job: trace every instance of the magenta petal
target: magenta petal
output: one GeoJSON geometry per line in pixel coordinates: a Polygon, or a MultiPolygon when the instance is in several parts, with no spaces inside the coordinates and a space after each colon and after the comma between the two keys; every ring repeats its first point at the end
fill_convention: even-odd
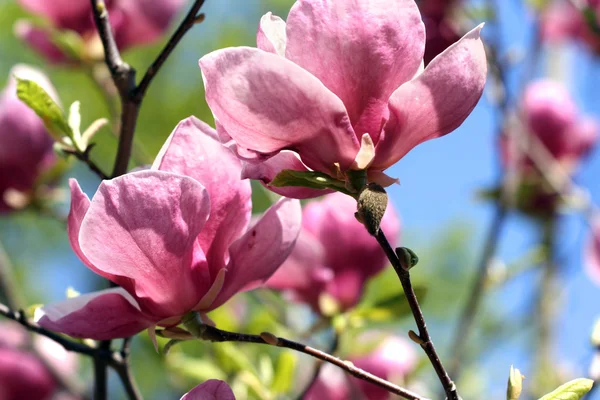
{"type": "Polygon", "coordinates": [[[211,379],[197,386],[183,396],[180,400],[235,400],[235,397],[231,389],[227,383],[221,380],[211,379]]]}
{"type": "Polygon", "coordinates": [[[47,29],[37,27],[25,19],[15,22],[14,29],[15,35],[44,57],[49,63],[61,63],[69,61],[69,57],[58,47],[50,40],[51,32],[47,29]]]}
{"type": "Polygon", "coordinates": [[[213,277],[226,264],[227,250],[232,242],[241,236],[249,222],[251,214],[251,186],[249,181],[240,179],[242,165],[232,152],[221,144],[214,129],[194,117],[189,117],[179,123],[162,148],[154,163],[153,168],[192,177],[203,185],[209,193],[211,208],[210,216],[203,228],[199,238],[199,243],[207,258],[213,277]]]}
{"type": "Polygon", "coordinates": [[[200,299],[203,290],[209,283],[202,279],[193,262],[196,239],[209,215],[210,207],[208,193],[202,185],[192,178],[160,171],[140,171],[102,182],[81,225],[79,240],[82,252],[100,271],[118,276],[116,283],[126,287],[138,300],[144,311],[166,317],[179,315],[191,309],[200,299]]]}
{"type": "Polygon", "coordinates": [[[390,118],[384,129],[383,137],[376,146],[376,156],[372,168],[382,170],[392,165],[417,145],[425,141],[445,135],[460,126],[476,105],[481,96],[486,79],[487,65],[484,48],[480,38],[481,25],[468,33],[433,60],[422,73],[402,86],[392,94],[389,102],[390,118]]]}
{"type": "Polygon", "coordinates": [[[60,302],[47,305],[37,310],[35,318],[39,325],[45,328],[79,338],[89,338],[97,340],[106,340],[131,336],[153,325],[155,321],[151,320],[140,311],[139,306],[131,296],[123,288],[114,288],[82,295],[60,302]]]}
{"type": "Polygon", "coordinates": [[[343,170],[353,162],[359,146],[343,103],[316,78],[292,62],[276,55],[252,48],[239,47],[218,50],[203,57],[200,62],[205,84],[207,101],[215,117],[240,146],[263,153],[270,153],[284,149],[295,150],[309,168],[327,173],[335,171],[334,164],[338,162],[343,170]]]}
{"type": "Polygon", "coordinates": [[[356,0],[350,1],[328,0],[301,0],[296,2],[290,11],[287,21],[287,38],[286,57],[314,75],[344,102],[358,137],[368,132],[377,143],[389,95],[403,83],[411,79],[417,70],[423,58],[425,42],[425,29],[414,0],[356,0]]]}
{"type": "Polygon", "coordinates": [[[297,154],[291,151],[283,151],[263,162],[253,162],[251,161],[243,162],[242,179],[250,179],[259,180],[272,191],[286,197],[300,199],[304,199],[318,197],[333,192],[330,190],[315,189],[300,187],[295,187],[291,186],[283,187],[268,186],[278,173],[286,169],[298,171],[310,171],[302,162],[297,154]]]}
{"type": "Polygon", "coordinates": [[[256,224],[247,231],[238,241],[234,242],[230,249],[231,259],[227,267],[227,276],[221,292],[211,307],[212,310],[222,304],[239,291],[251,289],[264,282],[272,275],[292,251],[301,227],[301,206],[298,200],[283,198],[268,209],[256,224]]]}
{"type": "Polygon", "coordinates": [[[285,56],[286,41],[287,43],[286,32],[286,23],[279,17],[271,14],[273,13],[269,12],[261,18],[259,28],[257,34],[257,47],[262,50],[282,56],[285,56]]]}

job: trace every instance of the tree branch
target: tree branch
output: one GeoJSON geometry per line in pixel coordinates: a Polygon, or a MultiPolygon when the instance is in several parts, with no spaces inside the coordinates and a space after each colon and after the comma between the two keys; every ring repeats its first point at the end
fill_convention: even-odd
{"type": "Polygon", "coordinates": [[[376,238],[378,242],[390,261],[400,281],[419,331],[418,338],[418,342],[428,357],[445,391],[448,400],[459,400],[456,386],[446,371],[436,351],[427,328],[425,320],[412,285],[409,271],[403,268],[397,255],[387,239],[382,229],[379,229],[376,238]]]}
{"type": "Polygon", "coordinates": [[[369,382],[385,389],[406,399],[415,400],[427,400],[427,399],[414,393],[356,367],[350,362],[342,360],[329,354],[303,344],[279,337],[267,332],[257,335],[238,333],[221,330],[215,327],[200,323],[198,325],[198,331],[193,333],[199,338],[213,342],[242,342],[263,344],[291,349],[309,355],[318,359],[335,365],[355,377],[362,380],[369,382]]]}

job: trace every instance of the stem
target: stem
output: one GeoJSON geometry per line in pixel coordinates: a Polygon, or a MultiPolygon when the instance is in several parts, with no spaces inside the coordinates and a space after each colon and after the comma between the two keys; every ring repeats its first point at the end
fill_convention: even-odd
{"type": "Polygon", "coordinates": [[[122,382],[127,395],[130,400],[141,400],[142,396],[136,384],[130,369],[129,360],[130,349],[131,341],[131,337],[123,339],[122,348],[120,354],[122,361],[120,364],[114,367],[122,382]]]}
{"type": "Polygon", "coordinates": [[[478,267],[476,277],[470,292],[470,295],[465,306],[462,311],[457,327],[452,347],[452,355],[449,370],[450,375],[457,379],[460,375],[463,365],[464,356],[470,333],[474,325],[474,321],[480,307],[484,292],[486,279],[488,275],[491,262],[496,250],[507,213],[506,207],[502,204],[497,204],[495,213],[485,244],[478,267]]]}
{"type": "Polygon", "coordinates": [[[197,337],[201,339],[213,342],[241,342],[262,344],[291,349],[311,356],[323,361],[328,362],[339,367],[356,378],[369,382],[385,389],[406,399],[415,400],[427,400],[427,399],[414,393],[356,367],[350,362],[342,360],[327,353],[297,342],[276,336],[268,332],[264,332],[259,335],[245,334],[226,331],[195,321],[194,322],[197,337]]]}
{"type": "MultiPolygon", "coordinates": [[[[105,360],[98,358],[94,358],[94,400],[106,400],[108,397],[108,366],[105,360]]],[[[111,341],[101,341],[98,347],[99,350],[110,352],[111,341]]]]}
{"type": "Polygon", "coordinates": [[[390,261],[402,285],[406,297],[418,328],[420,345],[428,357],[442,385],[448,400],[459,400],[456,386],[446,371],[436,351],[427,328],[425,320],[412,285],[409,271],[402,268],[400,261],[398,257],[388,241],[382,229],[379,229],[376,238],[378,242],[390,261]]]}
{"type": "Polygon", "coordinates": [[[74,151],[67,151],[65,152],[74,156],[79,160],[85,163],[89,168],[93,172],[102,180],[109,179],[109,176],[101,170],[99,166],[92,161],[89,157],[89,152],[92,148],[92,146],[88,146],[88,147],[84,152],[74,151]]]}
{"type": "MultiPolygon", "coordinates": [[[[297,398],[297,400],[302,400],[313,385],[317,380],[319,376],[324,363],[320,361],[317,361],[311,378],[297,398]]],[[[332,355],[336,353],[339,343],[339,334],[336,332],[334,332],[334,337],[327,352],[332,355]]]]}

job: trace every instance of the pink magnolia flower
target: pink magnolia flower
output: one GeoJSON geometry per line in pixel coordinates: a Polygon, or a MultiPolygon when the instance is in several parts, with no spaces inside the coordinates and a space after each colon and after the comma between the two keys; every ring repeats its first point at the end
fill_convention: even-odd
{"type": "Polygon", "coordinates": [[[58,389],[59,385],[53,373],[48,369],[47,365],[53,366],[54,373],[61,374],[66,377],[75,373],[77,366],[75,355],[69,353],[61,346],[47,338],[37,336],[33,338],[33,347],[37,350],[38,354],[35,354],[28,349],[28,341],[32,339],[28,337],[27,332],[17,324],[12,322],[3,322],[0,327],[2,334],[0,338],[0,400],[12,400],[31,399],[42,400],[51,399],[58,389]]]}
{"type": "Polygon", "coordinates": [[[576,40],[584,43],[597,53],[600,53],[600,34],[594,30],[593,24],[600,25],[600,2],[597,0],[581,0],[580,7],[576,7],[574,3],[562,1],[554,1],[547,7],[541,17],[541,35],[542,39],[550,43],[556,43],[568,40],[576,40]],[[585,12],[589,12],[593,17],[593,21],[586,20],[585,12]]]}
{"type": "MultiPolygon", "coordinates": [[[[267,165],[247,170],[245,176],[268,183],[282,169],[320,171],[342,181],[348,169],[368,169],[371,179],[387,186],[395,181],[381,172],[395,163],[419,143],[447,134],[458,127],[470,113],[482,94],[487,66],[478,26],[441,54],[422,71],[425,31],[415,0],[358,0],[351,3],[341,0],[299,0],[291,8],[286,22],[268,12],[261,19],[257,37],[258,48],[238,47],[218,50],[201,58],[199,62],[204,78],[207,101],[215,117],[221,138],[236,148],[240,157],[267,165]]],[[[313,197],[323,193],[317,190],[292,188],[290,197],[313,197]]]]}
{"type": "Polygon", "coordinates": [[[528,185],[526,202],[522,205],[526,209],[541,211],[552,211],[557,207],[558,193],[547,184],[540,172],[540,166],[535,163],[536,157],[530,153],[524,152],[523,146],[530,146],[532,152],[536,152],[538,161],[540,156],[546,161],[557,163],[568,176],[572,174],[597,141],[598,126],[595,120],[581,115],[577,107],[566,88],[559,83],[549,80],[540,80],[527,85],[521,104],[520,124],[516,126],[509,126],[510,135],[503,135],[500,143],[505,166],[516,168],[524,185],[528,185]]]}
{"type": "Polygon", "coordinates": [[[36,318],[41,326],[73,336],[102,340],[129,336],[146,328],[177,325],[183,315],[191,311],[208,312],[218,307],[239,291],[250,289],[267,280],[290,253],[300,230],[301,209],[298,200],[280,199],[253,225],[249,226],[251,211],[251,191],[249,183],[239,179],[241,165],[235,156],[218,142],[214,130],[193,116],[179,123],[166,142],[150,170],[136,172],[103,182],[90,202],[75,180],[71,180],[71,207],[68,223],[69,238],[74,251],[88,268],[121,287],[83,295],[39,309],[36,318]]]}
{"type": "Polygon", "coordinates": [[[426,29],[426,41],[424,57],[424,61],[426,65],[438,55],[451,45],[460,39],[459,29],[456,23],[452,19],[450,14],[461,0],[421,0],[418,3],[426,29]]]}
{"type": "MultiPolygon", "coordinates": [[[[185,3],[185,0],[107,0],[105,2],[109,15],[114,36],[118,47],[123,50],[128,48],[153,42],[161,36],[168,28],[171,22],[185,3]]],[[[49,20],[52,25],[53,29],[74,31],[79,34],[88,46],[96,47],[98,39],[91,11],[91,2],[86,0],[61,0],[49,2],[45,0],[19,0],[20,4],[28,11],[43,16],[49,20]]],[[[50,62],[64,62],[70,58],[52,42],[50,31],[34,25],[27,21],[19,21],[15,27],[16,34],[27,42],[30,46],[40,53],[50,62]]]]}
{"type": "MultiPolygon", "coordinates": [[[[320,312],[319,301],[321,297],[325,293],[335,299],[341,311],[350,308],[358,303],[367,280],[382,270],[388,263],[386,256],[374,239],[354,216],[356,209],[356,201],[351,197],[341,193],[332,193],[319,200],[310,202],[303,210],[302,230],[295,247],[289,257],[267,282],[267,287],[285,291],[295,300],[309,304],[315,311],[320,312]]],[[[392,243],[396,243],[399,235],[400,223],[395,211],[390,203],[380,225],[392,243]]]]}
{"type": "Polygon", "coordinates": [[[183,396],[180,400],[236,400],[233,392],[227,383],[223,381],[215,379],[211,379],[197,386],[183,396]]]}
{"type": "Polygon", "coordinates": [[[55,160],[53,149],[53,140],[45,128],[42,120],[25,104],[17,97],[15,76],[25,79],[33,80],[45,89],[52,97],[57,98],[55,91],[47,77],[41,71],[25,65],[17,65],[11,70],[9,81],[0,98],[0,212],[13,210],[15,205],[8,201],[12,191],[28,193],[33,189],[35,181],[41,173],[52,167],[55,160]]]}
{"type": "MultiPolygon", "coordinates": [[[[403,377],[415,368],[417,361],[417,356],[415,351],[408,341],[399,337],[388,336],[372,352],[366,355],[349,359],[355,366],[386,380],[395,381],[403,377]]],[[[307,392],[304,400],[318,400],[322,399],[343,400],[354,398],[363,398],[367,400],[386,400],[391,398],[390,393],[383,389],[368,382],[346,375],[343,371],[332,365],[324,365],[318,378],[307,392]],[[360,393],[359,397],[354,397],[357,393],[360,393]]]]}

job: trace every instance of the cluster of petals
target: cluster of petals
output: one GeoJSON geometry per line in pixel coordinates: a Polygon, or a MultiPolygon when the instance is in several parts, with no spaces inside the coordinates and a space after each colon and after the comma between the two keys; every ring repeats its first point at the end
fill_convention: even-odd
{"type": "Polygon", "coordinates": [[[424,61],[426,65],[439,54],[451,45],[460,39],[459,30],[457,23],[453,21],[452,14],[456,8],[461,2],[460,0],[421,0],[418,3],[426,29],[426,41],[424,57],[424,61]]]}
{"type": "Polygon", "coordinates": [[[567,40],[575,40],[585,44],[596,53],[600,53],[600,35],[594,25],[598,26],[600,23],[600,1],[596,0],[584,0],[576,2],[555,0],[547,6],[542,15],[541,20],[541,35],[544,41],[554,44],[563,42],[567,40]],[[586,13],[593,19],[589,20],[586,13]]]}
{"type": "MultiPolygon", "coordinates": [[[[185,0],[106,0],[105,4],[109,15],[112,29],[118,48],[124,49],[149,43],[160,37],[166,30],[185,2],[185,0]]],[[[90,47],[99,45],[96,29],[91,10],[91,2],[87,0],[19,0],[20,4],[28,11],[46,18],[51,25],[51,29],[62,31],[66,30],[76,32],[90,47]]],[[[68,60],[68,56],[52,41],[51,31],[47,28],[36,25],[22,19],[15,27],[16,34],[42,55],[50,62],[63,62],[68,60]]]]}
{"type": "MultiPolygon", "coordinates": [[[[355,366],[386,380],[397,381],[403,378],[415,368],[417,361],[417,355],[414,349],[406,339],[389,335],[369,354],[349,359],[355,366]]],[[[357,388],[362,398],[370,400],[386,400],[390,398],[390,393],[386,390],[373,384],[347,375],[340,369],[327,363],[321,370],[320,375],[306,393],[305,400],[318,400],[322,399],[337,400],[353,399],[357,388]]]]}
{"type": "Polygon", "coordinates": [[[215,379],[211,379],[197,386],[183,396],[180,400],[235,400],[235,395],[227,383],[223,381],[215,379]]]}
{"type": "MultiPolygon", "coordinates": [[[[19,324],[11,322],[3,322],[0,326],[1,335],[0,340],[0,399],[7,400],[20,400],[25,399],[48,400],[56,398],[59,385],[54,374],[58,374],[67,377],[76,373],[77,365],[75,355],[66,351],[61,345],[47,338],[40,336],[31,337],[19,324]],[[48,369],[48,365],[52,368],[52,372],[48,369]],[[37,354],[31,351],[32,347],[37,354]]],[[[68,399],[64,395],[61,399],[68,399]]],[[[70,399],[74,399],[71,395],[70,399]]]]}
{"type": "Polygon", "coordinates": [[[267,280],[291,252],[301,227],[301,209],[298,201],[284,198],[275,203],[254,224],[250,224],[251,208],[251,189],[248,181],[240,180],[241,165],[238,159],[219,142],[213,128],[191,116],[179,123],[166,142],[150,170],[140,171],[102,182],[92,200],[83,193],[75,180],[71,180],[71,207],[68,219],[68,234],[73,250],[88,268],[115,283],[120,287],[83,295],[37,309],[36,318],[42,326],[71,336],[103,340],[130,336],[146,328],[177,325],[186,313],[193,311],[203,314],[217,308],[238,292],[253,288],[267,280]]]}
{"type": "MultiPolygon", "coordinates": [[[[481,26],[475,28],[435,58],[423,69],[425,28],[414,0],[358,0],[351,2],[340,0],[299,0],[292,7],[286,21],[269,13],[262,17],[257,36],[257,48],[236,47],[217,50],[201,58],[199,62],[205,85],[207,102],[214,115],[220,137],[237,151],[238,155],[252,165],[244,170],[244,176],[269,183],[281,169],[318,171],[340,179],[348,169],[367,169],[371,180],[387,186],[395,181],[382,172],[395,163],[419,143],[450,133],[465,120],[477,103],[482,93],[487,71],[485,53],[480,37],[481,26]],[[365,153],[372,156],[361,160],[365,153]]],[[[323,193],[319,190],[294,188],[290,191],[279,190],[286,195],[301,198],[314,197],[323,193]]]]}
{"type": "Polygon", "coordinates": [[[56,101],[56,93],[47,77],[41,72],[31,67],[23,65],[17,65],[11,70],[8,84],[0,96],[0,212],[12,211],[15,205],[8,199],[14,191],[22,193],[30,192],[41,173],[53,166],[55,159],[53,149],[53,140],[44,126],[43,121],[24,103],[17,97],[15,76],[34,81],[44,88],[56,101]]]}
{"type": "MultiPolygon", "coordinates": [[[[374,239],[354,216],[356,202],[352,197],[339,193],[325,195],[322,199],[310,202],[303,210],[302,227],[296,246],[288,258],[267,282],[265,286],[285,292],[292,300],[308,304],[317,312],[322,312],[320,302],[324,294],[334,300],[339,311],[343,311],[357,304],[368,279],[382,270],[388,263],[385,254],[374,239]]],[[[396,243],[399,235],[400,223],[395,211],[390,203],[381,222],[381,228],[392,243],[396,243]]]]}

